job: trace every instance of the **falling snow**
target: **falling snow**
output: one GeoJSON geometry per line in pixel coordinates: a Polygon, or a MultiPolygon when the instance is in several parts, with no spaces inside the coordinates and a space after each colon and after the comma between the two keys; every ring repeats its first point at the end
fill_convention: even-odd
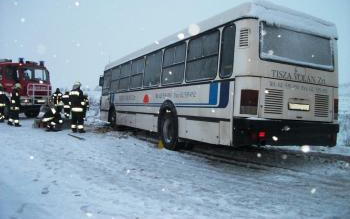
{"type": "Polygon", "coordinates": [[[76,7],[79,7],[80,6],[80,2],[78,1],[76,1],[75,4],[76,7]]]}
{"type": "Polygon", "coordinates": [[[300,148],[303,153],[306,153],[310,152],[310,147],[311,146],[305,145],[300,148]]]}
{"type": "Polygon", "coordinates": [[[312,188],[310,192],[312,193],[310,194],[315,194],[317,190],[315,189],[317,188],[312,188]]]}
{"type": "Polygon", "coordinates": [[[185,35],[183,33],[179,33],[177,36],[179,40],[180,39],[181,40],[185,38],[185,35]]]}
{"type": "Polygon", "coordinates": [[[20,21],[21,23],[25,23],[26,21],[26,19],[25,18],[21,18],[20,21]]]}
{"type": "Polygon", "coordinates": [[[190,36],[194,36],[200,33],[200,27],[196,24],[193,24],[189,25],[188,30],[188,34],[189,32],[190,36]]]}

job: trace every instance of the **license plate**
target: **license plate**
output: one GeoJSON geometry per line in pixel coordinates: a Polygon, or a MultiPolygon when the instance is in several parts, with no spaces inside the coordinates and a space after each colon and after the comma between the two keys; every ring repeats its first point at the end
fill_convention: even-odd
{"type": "Polygon", "coordinates": [[[38,103],[45,103],[47,101],[43,100],[37,100],[38,103]]]}
{"type": "Polygon", "coordinates": [[[310,105],[308,104],[303,104],[293,103],[289,103],[289,110],[293,110],[304,111],[310,111],[310,105]]]}

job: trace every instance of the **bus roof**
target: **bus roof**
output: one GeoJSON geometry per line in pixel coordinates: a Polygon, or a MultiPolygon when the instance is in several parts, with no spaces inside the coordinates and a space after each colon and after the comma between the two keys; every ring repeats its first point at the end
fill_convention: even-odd
{"type": "MultiPolygon", "coordinates": [[[[330,38],[338,38],[337,31],[335,24],[310,15],[265,1],[259,0],[258,1],[250,2],[242,4],[234,8],[228,10],[220,14],[196,24],[199,30],[198,34],[206,31],[234,20],[245,18],[255,18],[261,21],[264,21],[270,24],[291,28],[298,31],[330,38]]],[[[183,40],[192,36],[187,29],[185,29],[174,34],[159,41],[156,41],[152,44],[142,49],[106,65],[105,70],[109,69],[134,59],[183,40]],[[179,37],[180,33],[182,37],[179,37]]]]}

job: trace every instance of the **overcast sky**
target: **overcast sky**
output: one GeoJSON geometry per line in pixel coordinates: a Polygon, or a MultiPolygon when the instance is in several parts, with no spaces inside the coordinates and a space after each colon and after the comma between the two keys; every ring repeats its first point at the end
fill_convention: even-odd
{"type": "MultiPolygon", "coordinates": [[[[240,0],[178,0],[174,1],[156,0],[129,0],[125,1],[109,0],[0,0],[0,58],[10,58],[16,60],[20,57],[37,61],[42,60],[46,61],[47,66],[51,73],[51,79],[54,86],[71,86],[73,82],[79,80],[86,86],[95,87],[98,82],[98,78],[103,72],[104,67],[109,61],[113,61],[160,39],[176,32],[192,24],[215,15],[246,1],[240,0]]],[[[339,52],[340,83],[350,83],[350,39],[350,0],[272,0],[272,2],[297,10],[301,11],[332,22],[337,25],[339,36],[338,48],[339,52]]]]}

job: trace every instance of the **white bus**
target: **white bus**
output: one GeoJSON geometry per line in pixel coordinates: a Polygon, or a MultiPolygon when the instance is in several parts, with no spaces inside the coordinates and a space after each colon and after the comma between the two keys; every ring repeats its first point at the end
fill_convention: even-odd
{"type": "Polygon", "coordinates": [[[338,104],[337,30],[334,24],[296,11],[265,2],[253,2],[244,4],[188,28],[107,65],[99,83],[103,88],[101,100],[101,119],[109,122],[114,126],[127,126],[159,133],[161,139],[167,149],[176,150],[181,142],[191,140],[213,144],[233,146],[256,145],[308,145],[335,146],[339,127],[337,122],[338,104]]]}

